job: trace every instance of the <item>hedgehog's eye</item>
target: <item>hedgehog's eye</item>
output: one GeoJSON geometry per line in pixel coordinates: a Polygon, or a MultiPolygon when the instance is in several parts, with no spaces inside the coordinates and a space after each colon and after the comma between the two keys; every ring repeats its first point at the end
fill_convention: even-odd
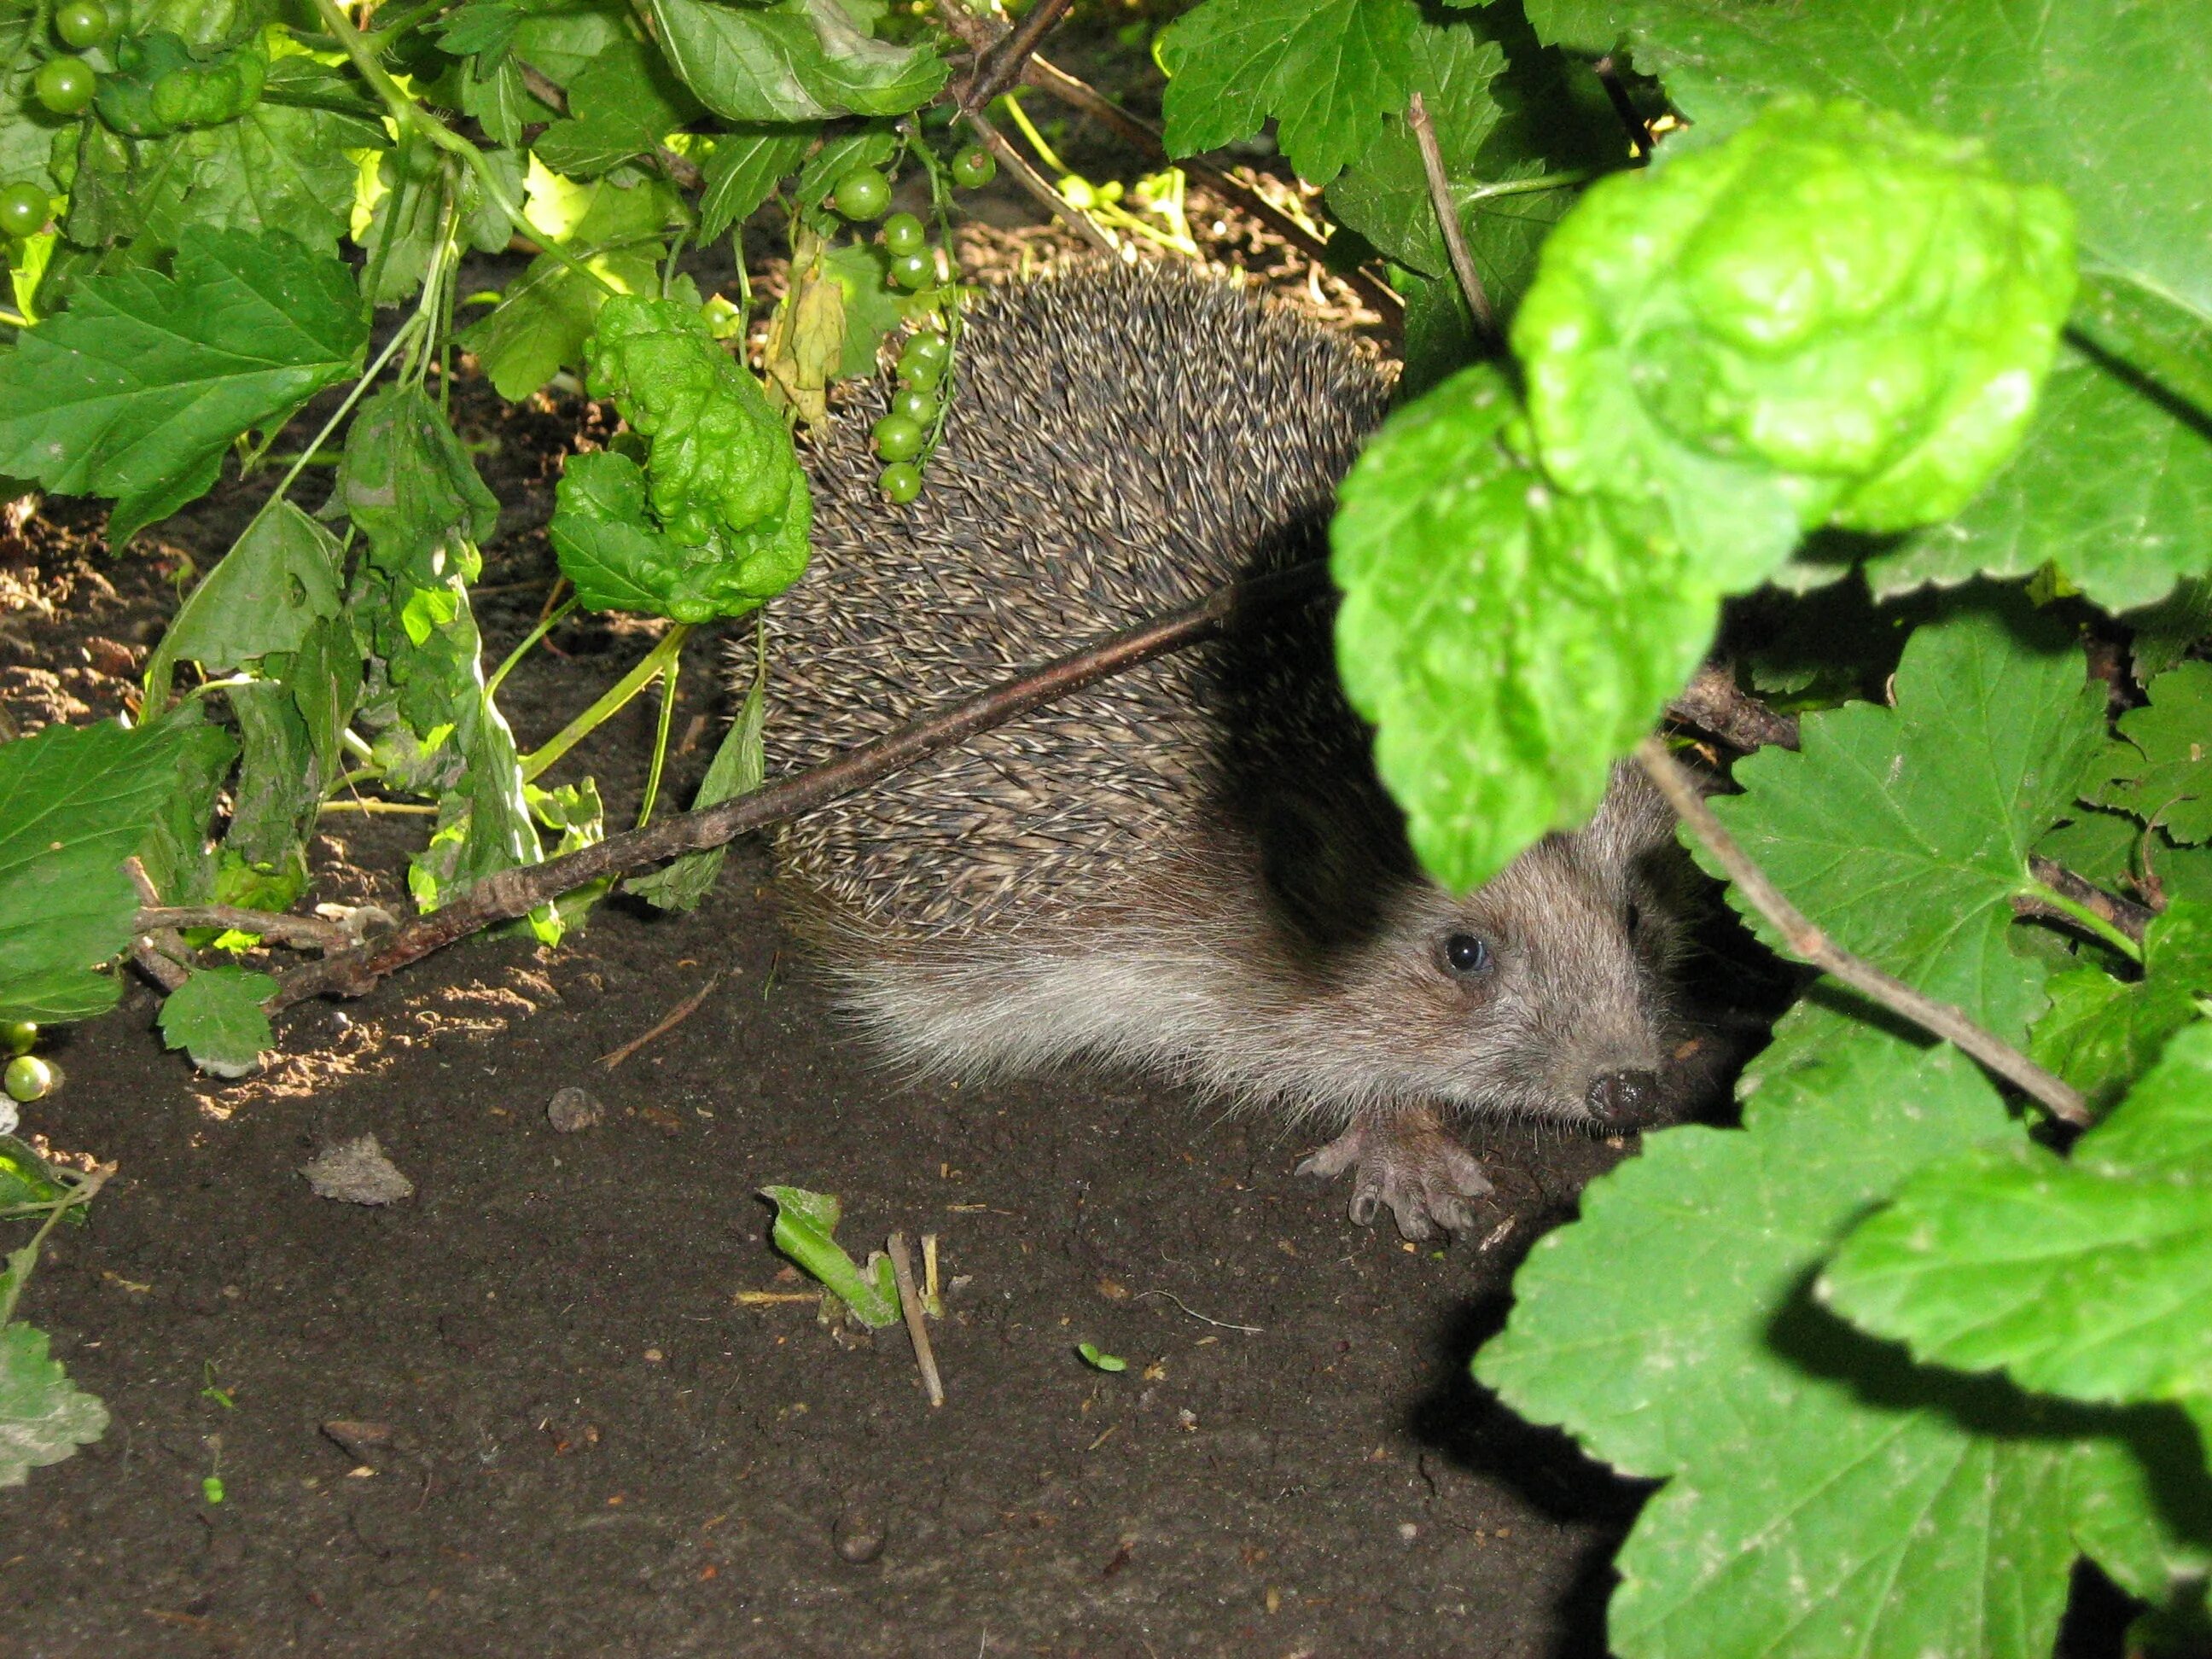
{"type": "Polygon", "coordinates": [[[1625,915],[1626,930],[1632,938],[1637,933],[1640,925],[1641,915],[1638,906],[1632,899],[1626,906],[1625,915]]]}
{"type": "Polygon", "coordinates": [[[1492,965],[1492,954],[1486,942],[1478,935],[1466,933],[1454,933],[1444,942],[1443,953],[1446,964],[1453,974],[1463,977],[1470,977],[1483,973],[1492,965]]]}

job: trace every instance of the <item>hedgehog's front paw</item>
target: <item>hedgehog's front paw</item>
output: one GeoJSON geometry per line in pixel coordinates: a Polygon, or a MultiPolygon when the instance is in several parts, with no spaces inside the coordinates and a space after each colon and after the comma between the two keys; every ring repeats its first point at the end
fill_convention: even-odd
{"type": "Polygon", "coordinates": [[[1349,1214],[1357,1224],[1370,1226],[1381,1206],[1388,1206],[1402,1236],[1410,1241],[1426,1238],[1437,1225],[1452,1232],[1470,1230],[1474,1221],[1468,1200],[1488,1194],[1492,1188],[1480,1164],[1428,1109],[1414,1109],[1373,1118],[1358,1118],[1342,1135],[1298,1164],[1297,1173],[1330,1178],[1351,1170],[1355,1178],[1349,1214]]]}

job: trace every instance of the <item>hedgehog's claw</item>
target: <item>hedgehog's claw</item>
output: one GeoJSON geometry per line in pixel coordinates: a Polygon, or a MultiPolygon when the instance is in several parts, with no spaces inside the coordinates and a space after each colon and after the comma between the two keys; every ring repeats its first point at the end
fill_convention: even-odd
{"type": "Polygon", "coordinates": [[[1381,1206],[1388,1206],[1403,1237],[1417,1241],[1427,1237],[1437,1225],[1454,1233],[1472,1229],[1474,1218],[1467,1200],[1488,1194],[1492,1188],[1478,1160],[1425,1109],[1413,1109],[1382,1117],[1357,1119],[1343,1134],[1298,1164],[1296,1173],[1330,1178],[1350,1170],[1355,1176],[1349,1215],[1358,1225],[1371,1225],[1381,1206]]]}

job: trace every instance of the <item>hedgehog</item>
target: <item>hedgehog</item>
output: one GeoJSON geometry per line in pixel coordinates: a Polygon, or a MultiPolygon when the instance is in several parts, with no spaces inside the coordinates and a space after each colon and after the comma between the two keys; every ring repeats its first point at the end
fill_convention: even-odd
{"type": "MultiPolygon", "coordinates": [[[[1686,1033],[1674,989],[1688,905],[1671,814],[1639,774],[1618,767],[1594,819],[1549,836],[1473,894],[1458,897],[1421,874],[1334,671],[1329,600],[1233,617],[1223,637],[1072,695],[785,826],[775,847],[779,883],[799,930],[820,949],[843,1006],[909,1067],[969,1077],[1043,1071],[1079,1060],[1164,1072],[1205,1100],[1266,1105],[1323,1144],[1299,1171],[1352,1177],[1352,1218],[1368,1225],[1385,1206],[1408,1239],[1468,1227],[1489,1181],[1449,1121],[1500,1113],[1622,1130],[1658,1111],[1668,1059],[1686,1033]]],[[[1238,580],[1322,558],[1335,488],[1389,402],[1391,374],[1341,335],[1200,273],[1109,262],[989,289],[964,317],[951,406],[918,501],[887,502],[868,441],[889,389],[870,382],[815,431],[805,457],[816,501],[811,567],[769,611],[769,769],[806,768],[952,701],[1238,580]]]]}

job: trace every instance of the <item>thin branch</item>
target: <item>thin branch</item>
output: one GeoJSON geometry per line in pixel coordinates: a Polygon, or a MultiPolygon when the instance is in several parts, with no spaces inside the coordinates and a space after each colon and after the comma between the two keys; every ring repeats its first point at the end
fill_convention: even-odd
{"type": "Polygon", "coordinates": [[[1780,932],[1790,952],[1954,1045],[2040,1103],[2059,1121],[2085,1127],[2094,1120],[2084,1098],[2078,1091],[1982,1028],[1960,1008],[1929,998],[1911,986],[1838,947],[1793,905],[1727,831],[1704,801],[1694,781],[1656,738],[1645,738],[1636,749],[1637,760],[1681,819],[1690,825],[1747,900],[1780,932]]]}
{"type": "MultiPolygon", "coordinates": [[[[1243,180],[1200,156],[1172,157],[1167,152],[1162,130],[1119,106],[1089,84],[1034,53],[1022,66],[1021,81],[1097,122],[1157,162],[1176,166],[1191,180],[1258,221],[1316,264],[1326,260],[1326,240],[1243,180]]],[[[953,0],[940,0],[936,10],[946,27],[979,55],[986,52],[1007,33],[953,0]]],[[[1388,320],[1401,317],[1404,300],[1369,271],[1357,269],[1345,276],[1370,306],[1388,320]]]]}
{"type": "Polygon", "coordinates": [[[133,923],[134,930],[142,933],[190,927],[214,927],[254,934],[295,948],[325,951],[348,948],[360,943],[358,933],[340,924],[315,917],[261,911],[220,904],[168,907],[149,902],[138,911],[133,923]]]}
{"type": "Polygon", "coordinates": [[[2016,896],[2012,902],[2016,914],[2072,923],[2124,949],[2134,947],[2131,952],[2138,961],[2148,923],[2158,913],[2152,908],[2108,892],[2048,858],[2038,856],[2029,859],[2029,875],[2051,890],[2051,899],[2032,895],[2016,896]]]}
{"type": "Polygon", "coordinates": [[[1730,747],[1747,754],[1763,747],[1776,746],[1795,750],[1799,744],[1799,725],[1795,716],[1780,714],[1739,688],[1731,665],[1725,663],[1707,664],[1667,708],[1668,717],[1714,736],[1730,747]]]}
{"type": "Polygon", "coordinates": [[[1500,345],[1494,313],[1468,250],[1432,123],[1421,94],[1415,92],[1411,99],[1407,118],[1422,156],[1431,200],[1453,269],[1484,343],[1493,351],[1500,345]]]}
{"type": "Polygon", "coordinates": [[[960,106],[963,115],[982,109],[1013,83],[1044,37],[1062,19],[1073,0],[1042,0],[989,53],[979,56],[979,67],[961,98],[960,106]]]}
{"type": "Polygon", "coordinates": [[[1613,58],[1609,54],[1596,60],[1592,66],[1640,159],[1649,157],[1656,148],[1656,137],[1628,94],[1613,58]]]}
{"type": "Polygon", "coordinates": [[[915,1286],[909,1253],[903,1233],[893,1232],[887,1240],[887,1252],[891,1261],[902,1316],[914,1348],[916,1361],[930,1405],[934,1407],[944,1405],[945,1392],[927,1328],[923,1298],[915,1286]]]}
{"type": "Polygon", "coordinates": [[[1020,185],[1065,223],[1096,251],[1111,258],[1118,253],[1115,244],[1087,215],[1066,200],[1049,181],[1044,179],[978,111],[964,111],[961,118],[1008,170],[1020,185]]]}
{"type": "Polygon", "coordinates": [[[683,813],[540,864],[505,870],[471,886],[444,907],[364,945],[290,970],[267,1006],[273,1012],[320,995],[362,995],[392,972],[487,926],[515,918],[590,882],[675,856],[726,844],[736,836],[823,805],[951,745],[1124,670],[1217,635],[1234,616],[1249,615],[1311,599],[1327,592],[1326,562],[1315,561],[1224,587],[1196,605],[1115,634],[1096,646],[968,697],[848,751],[819,767],[709,807],[683,813]]]}
{"type": "MultiPolygon", "coordinates": [[[[170,928],[134,929],[131,951],[133,963],[167,994],[178,989],[190,975],[187,964],[193,961],[192,953],[177,933],[170,928]]],[[[159,894],[140,860],[135,856],[125,860],[123,867],[143,905],[159,905],[159,894]]]]}

